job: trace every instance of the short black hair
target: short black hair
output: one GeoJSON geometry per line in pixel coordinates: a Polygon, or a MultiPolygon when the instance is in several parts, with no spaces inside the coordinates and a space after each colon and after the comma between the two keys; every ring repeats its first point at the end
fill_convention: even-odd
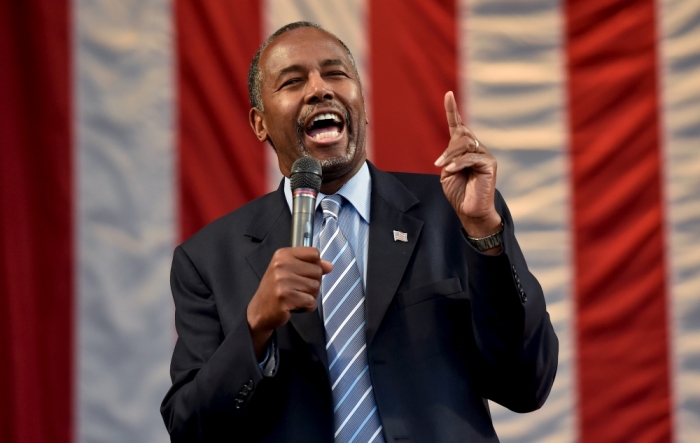
{"type": "Polygon", "coordinates": [[[342,40],[316,23],[308,21],[298,21],[286,25],[280,28],[264,41],[257,51],[252,60],[248,75],[248,86],[250,105],[252,108],[256,108],[262,111],[264,110],[261,95],[262,74],[259,67],[259,61],[262,51],[279,36],[294,29],[305,27],[315,28],[324,31],[333,37],[339,42],[346,52],[349,58],[355,73],[359,80],[359,75],[354,58],[348,47],[342,40]]]}

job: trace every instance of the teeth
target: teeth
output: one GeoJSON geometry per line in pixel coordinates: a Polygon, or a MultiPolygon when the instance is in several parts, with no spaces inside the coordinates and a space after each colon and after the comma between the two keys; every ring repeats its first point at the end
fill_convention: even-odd
{"type": "Polygon", "coordinates": [[[318,133],[312,137],[316,140],[322,140],[328,138],[334,138],[338,136],[340,132],[336,131],[328,131],[330,132],[326,132],[318,133]]]}
{"type": "Polygon", "coordinates": [[[313,121],[311,122],[312,124],[320,120],[325,120],[329,119],[334,121],[335,122],[340,123],[340,119],[339,118],[336,114],[330,113],[324,113],[326,114],[321,114],[315,117],[313,121]]]}

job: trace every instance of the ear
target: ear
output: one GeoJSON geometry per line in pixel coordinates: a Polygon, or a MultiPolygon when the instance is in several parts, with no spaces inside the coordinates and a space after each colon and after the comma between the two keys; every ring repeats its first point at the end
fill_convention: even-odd
{"type": "Polygon", "coordinates": [[[262,142],[269,141],[269,136],[266,129],[264,119],[264,115],[262,111],[256,108],[251,108],[249,112],[249,123],[251,127],[255,133],[257,138],[262,142]]]}

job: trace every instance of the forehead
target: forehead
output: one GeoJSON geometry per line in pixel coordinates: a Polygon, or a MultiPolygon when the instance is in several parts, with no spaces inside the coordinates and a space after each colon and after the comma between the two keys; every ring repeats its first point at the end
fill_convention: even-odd
{"type": "Polygon", "coordinates": [[[336,38],[322,30],[309,27],[303,27],[291,30],[281,35],[266,47],[261,55],[260,66],[263,76],[270,75],[275,75],[284,69],[295,65],[308,68],[315,66],[326,60],[340,60],[349,68],[351,64],[347,53],[340,43],[336,38]]]}

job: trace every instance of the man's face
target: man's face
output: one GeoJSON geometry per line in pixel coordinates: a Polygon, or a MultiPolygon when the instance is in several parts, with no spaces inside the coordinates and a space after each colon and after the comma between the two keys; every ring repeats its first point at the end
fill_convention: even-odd
{"type": "Polygon", "coordinates": [[[261,93],[264,112],[253,109],[250,116],[252,126],[261,141],[269,140],[277,152],[280,169],[287,177],[295,160],[302,156],[311,156],[320,162],[323,169],[324,183],[335,181],[345,182],[359,170],[365,159],[366,118],[361,86],[346,51],[334,37],[317,28],[303,27],[286,32],[266,47],[261,55],[259,63],[262,76],[261,93]]]}

